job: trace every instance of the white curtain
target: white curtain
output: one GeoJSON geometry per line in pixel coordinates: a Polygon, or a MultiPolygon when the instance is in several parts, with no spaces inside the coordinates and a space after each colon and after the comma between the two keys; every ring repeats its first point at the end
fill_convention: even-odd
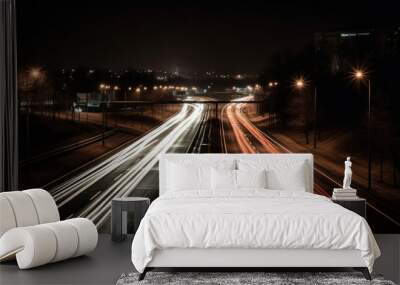
{"type": "Polygon", "coordinates": [[[18,190],[18,103],[16,75],[17,70],[16,53],[16,21],[15,0],[0,0],[0,191],[11,191],[18,190]]]}

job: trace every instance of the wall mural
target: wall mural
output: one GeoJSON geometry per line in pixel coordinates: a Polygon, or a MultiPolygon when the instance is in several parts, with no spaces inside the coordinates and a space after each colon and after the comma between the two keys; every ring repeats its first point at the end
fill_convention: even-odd
{"type": "MultiPolygon", "coordinates": [[[[158,156],[168,152],[187,153],[293,153],[312,152],[315,158],[315,192],[330,197],[334,188],[342,187],[346,158],[351,157],[351,186],[356,189],[358,195],[368,199],[368,220],[375,232],[400,233],[399,145],[400,139],[400,117],[396,107],[399,103],[396,68],[400,62],[400,28],[335,31],[323,32],[312,31],[296,51],[275,50],[254,69],[235,67],[222,72],[204,70],[204,65],[198,68],[185,68],[135,64],[135,60],[113,65],[110,58],[119,55],[117,50],[103,50],[106,60],[101,60],[96,50],[89,61],[72,53],[79,51],[70,44],[59,52],[69,53],[64,60],[47,55],[43,50],[71,41],[77,42],[82,33],[71,27],[72,39],[54,40],[55,35],[50,31],[37,31],[42,41],[29,35],[33,28],[23,21],[19,26],[20,59],[18,63],[20,189],[44,188],[54,196],[63,218],[80,216],[90,218],[103,231],[109,230],[111,200],[115,197],[132,196],[144,196],[153,199],[158,196],[158,156]]],[[[93,45],[80,43],[83,54],[90,56],[93,45]]],[[[122,53],[121,57],[134,59],[136,55],[122,53]]],[[[84,32],[93,31],[89,23],[84,32]]],[[[58,23],[60,30],[67,24],[58,23]]],[[[97,44],[101,46],[99,39],[94,36],[97,44]]],[[[61,20],[67,19],[63,13],[61,20]]]]}

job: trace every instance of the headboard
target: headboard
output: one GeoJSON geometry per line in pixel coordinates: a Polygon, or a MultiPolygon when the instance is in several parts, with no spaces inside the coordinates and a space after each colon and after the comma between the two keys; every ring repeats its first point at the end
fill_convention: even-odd
{"type": "Polygon", "coordinates": [[[177,161],[184,159],[188,159],[193,160],[198,159],[210,161],[211,164],[220,160],[230,160],[235,161],[238,159],[258,159],[262,158],[263,160],[268,159],[274,160],[278,159],[289,160],[305,160],[307,168],[306,174],[309,182],[306,191],[312,193],[313,193],[314,175],[313,177],[314,170],[313,159],[313,155],[308,153],[302,154],[191,154],[169,153],[160,155],[159,166],[159,196],[165,193],[167,189],[166,188],[168,176],[167,173],[167,166],[168,162],[172,162],[177,161]]]}

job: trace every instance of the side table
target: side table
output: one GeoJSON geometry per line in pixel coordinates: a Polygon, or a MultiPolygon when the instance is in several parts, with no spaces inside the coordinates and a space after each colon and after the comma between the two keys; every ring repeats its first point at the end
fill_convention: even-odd
{"type": "Polygon", "coordinates": [[[128,232],[128,211],[134,214],[133,220],[134,224],[132,234],[135,234],[141,220],[144,216],[150,204],[150,199],[143,197],[123,197],[119,198],[114,198],[112,201],[112,212],[111,225],[112,241],[122,241],[126,239],[128,232]]]}
{"type": "Polygon", "coordinates": [[[343,207],[348,209],[356,213],[366,219],[366,199],[362,198],[356,198],[352,199],[332,199],[333,202],[342,206],[343,207]]]}

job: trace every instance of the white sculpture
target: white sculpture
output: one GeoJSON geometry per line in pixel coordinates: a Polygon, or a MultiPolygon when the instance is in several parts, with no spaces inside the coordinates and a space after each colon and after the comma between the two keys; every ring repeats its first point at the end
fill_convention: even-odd
{"type": "Polygon", "coordinates": [[[350,161],[350,157],[347,157],[346,161],[344,162],[345,166],[344,176],[343,185],[343,189],[353,189],[351,188],[352,172],[352,162],[350,161]]]}

